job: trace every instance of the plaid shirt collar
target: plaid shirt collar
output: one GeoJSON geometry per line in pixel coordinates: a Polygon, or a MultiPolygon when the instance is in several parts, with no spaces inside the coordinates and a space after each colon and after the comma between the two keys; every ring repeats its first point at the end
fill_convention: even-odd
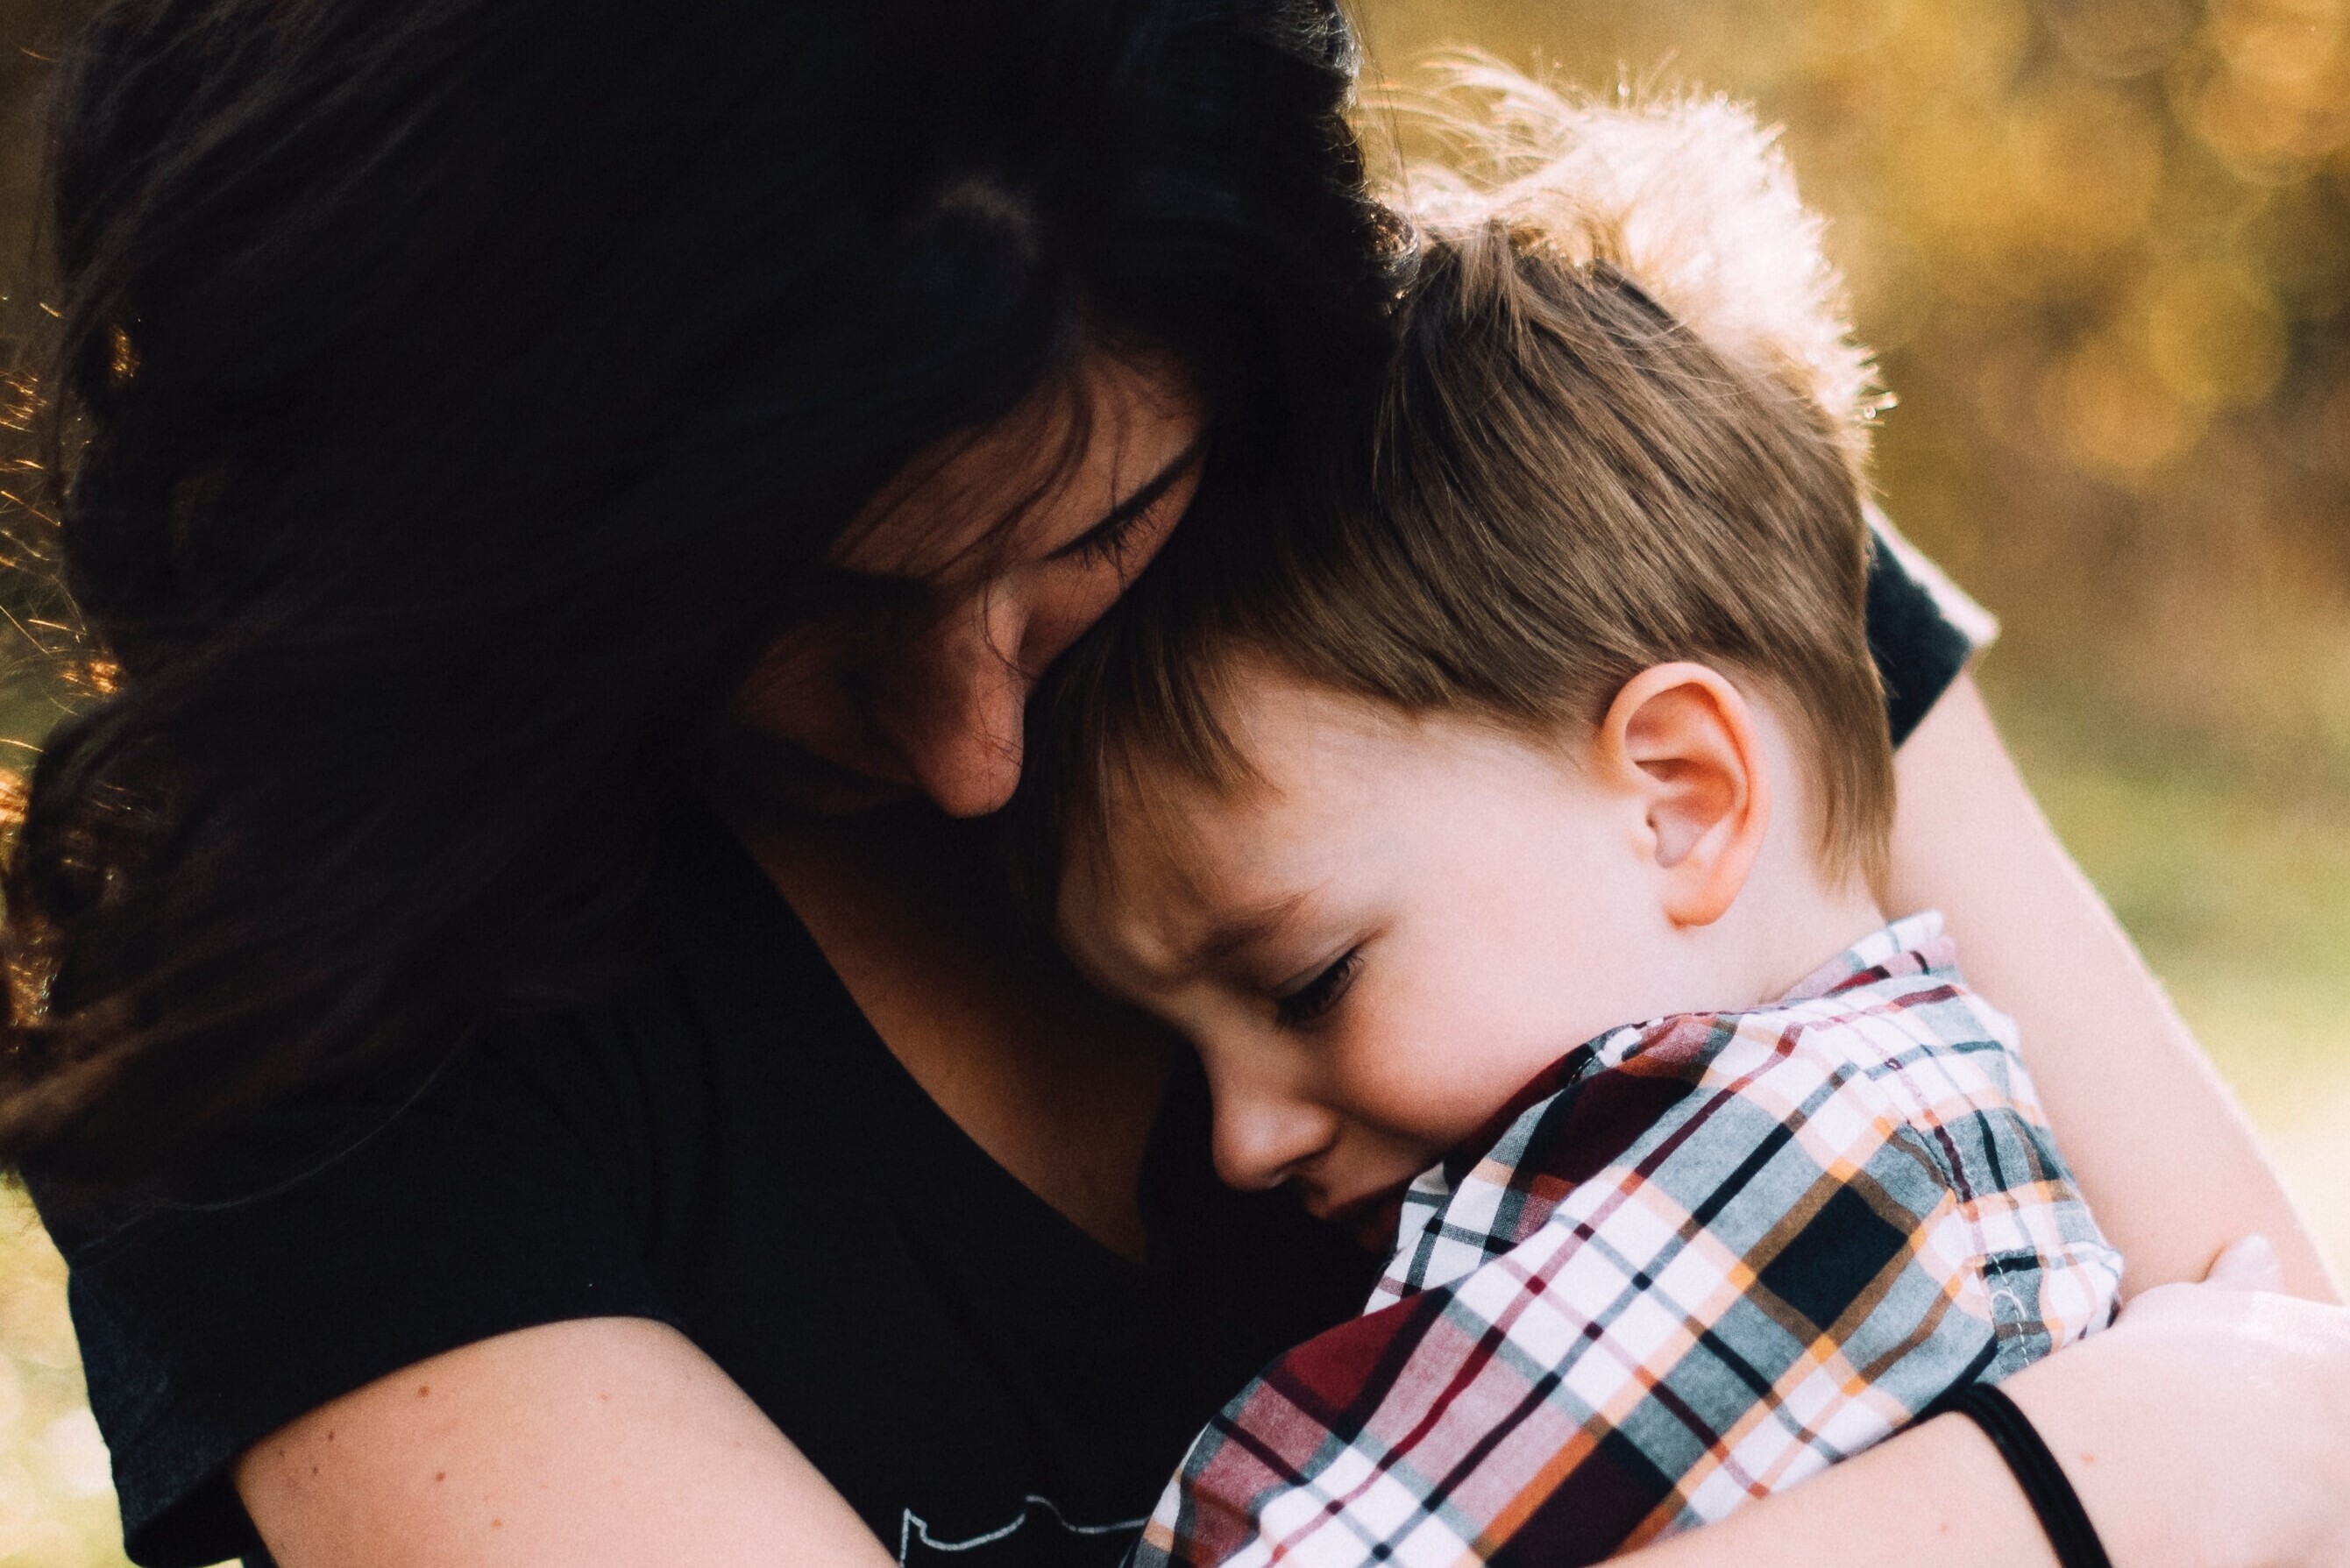
{"type": "MultiPolygon", "coordinates": [[[[1405,1194],[1390,1259],[1365,1310],[1375,1311],[1423,1291],[1450,1285],[1540,1228],[1567,1189],[1561,1183],[1523,1184],[1519,1179],[1544,1126],[1542,1110],[1564,1089],[1595,1072],[1631,1063],[1659,1021],[1650,1020],[1614,1029],[1578,1047],[1537,1075],[1443,1161],[1421,1174],[1405,1194]]],[[[1913,989],[1916,976],[1932,974],[1957,980],[1956,950],[1937,910],[1892,921],[1824,963],[1766,1007],[1774,1010],[1834,997],[1840,1012],[1872,1004],[1855,993],[1875,987],[1886,991],[1881,1005],[1899,1005],[1896,992],[1913,989]]],[[[1712,1015],[1733,1021],[1735,1012],[1712,1015]]]]}

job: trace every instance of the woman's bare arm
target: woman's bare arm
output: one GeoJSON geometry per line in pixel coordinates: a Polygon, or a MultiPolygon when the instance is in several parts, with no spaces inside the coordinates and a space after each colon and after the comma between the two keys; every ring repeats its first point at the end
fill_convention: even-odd
{"type": "Polygon", "coordinates": [[[239,1462],[234,1480],[274,1558],[286,1568],[639,1568],[678,1563],[722,1563],[750,1568],[886,1568],[893,1559],[818,1472],[720,1369],[673,1329],[644,1320],[614,1318],[548,1324],[458,1348],[342,1397],[265,1438],[239,1462]]]}
{"type": "Polygon", "coordinates": [[[2126,1257],[2129,1291],[2201,1277],[2214,1256],[2234,1238],[2259,1232],[2274,1240],[2291,1292],[2324,1301],[2339,1299],[2324,1264],[2235,1105],[2121,929],[2055,837],[2012,765],[1970,678],[1961,677],[1898,753],[1898,800],[1890,891],[1896,913],[1939,908],[1947,917],[1970,981],[2018,1021],[2024,1056],[2064,1151],[2103,1228],[2126,1257]]]}

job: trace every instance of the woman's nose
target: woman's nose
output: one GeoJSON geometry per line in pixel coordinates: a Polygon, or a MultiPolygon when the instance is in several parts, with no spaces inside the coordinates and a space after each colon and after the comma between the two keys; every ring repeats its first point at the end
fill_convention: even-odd
{"type": "Polygon", "coordinates": [[[1014,794],[1023,764],[1023,711],[1034,679],[1020,660],[1025,613],[1010,596],[988,596],[955,607],[910,655],[912,667],[905,695],[882,720],[920,787],[950,816],[979,816],[1001,808],[1014,794]]]}

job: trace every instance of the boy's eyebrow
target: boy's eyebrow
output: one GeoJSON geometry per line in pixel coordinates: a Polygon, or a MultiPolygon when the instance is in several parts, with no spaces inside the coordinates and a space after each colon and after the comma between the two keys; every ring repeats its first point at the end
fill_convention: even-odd
{"type": "Polygon", "coordinates": [[[1259,941],[1284,924],[1309,898],[1308,891],[1302,891],[1215,921],[1187,953],[1188,967],[1195,971],[1231,958],[1234,953],[1259,941]]]}
{"type": "Polygon", "coordinates": [[[1198,462],[1203,454],[1205,436],[1195,437],[1154,476],[1112,507],[1085,533],[1051,552],[1050,560],[1074,558],[1098,545],[1136,516],[1152,507],[1198,462]]]}

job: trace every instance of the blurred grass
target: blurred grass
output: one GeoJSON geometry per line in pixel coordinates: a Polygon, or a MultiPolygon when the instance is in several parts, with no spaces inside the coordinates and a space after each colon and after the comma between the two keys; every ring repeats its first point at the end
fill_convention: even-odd
{"type": "Polygon", "coordinates": [[[2196,755],[2189,742],[2165,747],[2104,717],[2040,698],[1994,654],[1983,665],[1985,686],[2025,774],[2057,831],[2128,928],[2249,1114],[2340,1280],[2350,1284],[2350,796],[2336,784],[2261,776],[2225,753],[2196,755]]]}
{"type": "Polygon", "coordinates": [[[0,1563],[12,1568],[119,1568],[123,1560],[105,1448],[86,1406],[81,1374],[65,1301],[65,1267],[19,1194],[12,1189],[0,1198],[0,1563]]]}
{"type": "MultiPolygon", "coordinates": [[[[2350,1277],[2350,0],[1353,0],[1376,77],[1437,44],[1465,42],[1603,90],[1622,80],[1697,84],[1751,99],[1780,124],[1808,195],[1831,216],[1830,246],[1851,280],[1857,320],[1900,400],[1879,441],[1879,487],[1902,527],[2003,618],[2005,634],[1981,672],[1991,701],[2052,820],[2146,950],[2254,1119],[2337,1268],[2350,1277]]],[[[119,1535],[63,1311],[63,1269],[19,1200],[0,1194],[0,1568],[118,1568],[119,1535]]],[[[30,198],[36,140],[32,109],[48,54],[91,0],[0,2],[0,370],[39,325],[30,198]]],[[[0,657],[0,736],[36,733],[57,710],[45,659],[0,657]]],[[[0,607],[20,616],[59,613],[36,577],[0,567],[0,607]]]]}

